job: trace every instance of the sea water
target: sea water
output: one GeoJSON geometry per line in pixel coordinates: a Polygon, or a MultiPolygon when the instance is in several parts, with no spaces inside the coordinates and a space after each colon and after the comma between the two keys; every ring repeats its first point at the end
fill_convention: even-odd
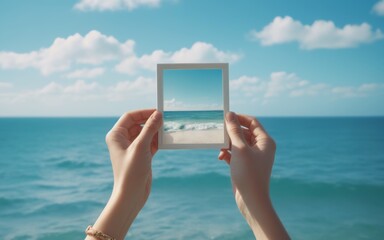
{"type": "Polygon", "coordinates": [[[164,111],[163,115],[164,117],[164,131],[168,132],[183,131],[199,130],[224,129],[224,114],[222,110],[213,110],[211,111],[164,111]]]}
{"type": "MultiPolygon", "coordinates": [[[[384,239],[384,117],[357,118],[260,118],[261,122],[277,142],[277,152],[271,180],[271,196],[274,205],[288,231],[293,239],[384,239]]],[[[105,135],[115,122],[117,118],[0,118],[0,239],[40,239],[83,239],[84,229],[95,221],[103,208],[111,192],[112,176],[108,153],[104,140],[105,135]]],[[[236,207],[232,192],[228,166],[223,162],[217,160],[218,150],[160,150],[153,159],[153,181],[151,195],[128,233],[127,239],[254,239],[252,233],[236,207]]]]}

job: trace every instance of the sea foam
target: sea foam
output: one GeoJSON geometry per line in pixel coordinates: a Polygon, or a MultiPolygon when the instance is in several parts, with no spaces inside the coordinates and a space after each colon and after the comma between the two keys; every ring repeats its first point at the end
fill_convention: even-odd
{"type": "Polygon", "coordinates": [[[200,123],[193,123],[173,122],[165,122],[164,125],[164,131],[170,132],[175,131],[179,131],[198,130],[204,130],[219,129],[223,129],[224,125],[223,123],[210,122],[200,123]]]}

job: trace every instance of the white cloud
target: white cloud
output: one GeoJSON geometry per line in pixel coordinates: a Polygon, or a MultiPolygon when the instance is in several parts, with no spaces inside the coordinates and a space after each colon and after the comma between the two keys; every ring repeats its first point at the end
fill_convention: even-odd
{"type": "Polygon", "coordinates": [[[0,51],[0,68],[5,69],[18,69],[33,68],[37,69],[44,75],[48,75],[57,72],[61,72],[72,71],[65,74],[67,78],[83,79],[88,78],[93,78],[104,74],[105,70],[103,67],[93,67],[111,61],[121,61],[114,67],[117,72],[133,75],[141,73],[143,71],[156,71],[156,63],[174,63],[178,62],[182,63],[205,62],[226,62],[233,63],[237,61],[242,57],[241,54],[220,50],[211,44],[203,42],[196,42],[189,48],[182,48],[173,52],[166,52],[162,50],[156,50],[149,54],[145,54],[141,56],[136,56],[134,49],[135,43],[132,39],[125,42],[120,42],[112,36],[106,36],[99,32],[94,30],[83,36],[77,33],[66,38],[56,38],[51,46],[35,51],[25,53],[21,53],[0,51]],[[91,67],[84,67],[84,65],[90,65],[91,67]],[[80,68],[76,70],[71,70],[74,68],[80,68]]]}
{"type": "Polygon", "coordinates": [[[266,82],[261,80],[258,77],[246,76],[245,75],[230,81],[230,89],[232,94],[237,94],[235,93],[241,92],[242,93],[238,96],[236,95],[237,98],[240,98],[244,96],[251,97],[251,96],[255,96],[265,91],[266,86],[266,82]]]}
{"type": "Polygon", "coordinates": [[[367,92],[376,90],[381,88],[384,87],[384,84],[370,83],[367,83],[360,85],[357,90],[360,92],[367,92]]]}
{"type": "Polygon", "coordinates": [[[180,101],[176,101],[176,99],[174,98],[167,100],[165,98],[164,102],[164,106],[163,106],[165,110],[174,110],[181,109],[183,107],[184,103],[180,101]]]}
{"type": "Polygon", "coordinates": [[[381,16],[384,16],[384,0],[381,0],[375,4],[373,8],[373,11],[377,14],[381,16]]]}
{"type": "Polygon", "coordinates": [[[9,91],[5,94],[0,94],[0,103],[16,104],[21,104],[25,107],[26,102],[27,105],[35,103],[39,103],[38,106],[51,105],[66,105],[66,102],[83,102],[90,99],[95,99],[100,98],[100,93],[102,90],[102,88],[97,82],[87,83],[82,80],[79,80],[71,84],[65,85],[55,82],[51,82],[44,86],[40,88],[29,90],[19,90],[9,91]]]}
{"type": "Polygon", "coordinates": [[[13,84],[12,84],[8,82],[0,82],[0,90],[7,90],[13,87],[13,84]]]}
{"type": "Polygon", "coordinates": [[[261,44],[266,46],[291,42],[298,42],[301,48],[306,49],[329,48],[329,49],[338,48],[348,48],[357,46],[364,43],[369,43],[384,38],[382,31],[378,28],[375,32],[370,25],[366,23],[355,25],[350,24],[346,25],[342,28],[338,28],[332,21],[317,20],[311,25],[305,25],[289,16],[284,17],[277,17],[260,31],[252,30],[250,34],[253,40],[257,40],[261,42],[261,44]]]}
{"type": "Polygon", "coordinates": [[[337,95],[344,97],[351,97],[356,96],[355,89],[353,87],[349,86],[339,86],[331,89],[331,92],[337,95]]]}
{"type": "Polygon", "coordinates": [[[331,90],[332,93],[341,97],[363,97],[372,92],[377,91],[378,91],[384,88],[384,84],[370,83],[365,83],[358,86],[357,87],[351,86],[341,86],[333,87],[331,90]]]}
{"type": "Polygon", "coordinates": [[[287,96],[295,96],[308,95],[306,92],[310,85],[308,81],[304,80],[299,77],[294,73],[289,73],[281,71],[282,72],[272,72],[269,77],[270,78],[264,80],[258,77],[252,76],[242,76],[236,79],[230,80],[230,87],[232,94],[234,94],[239,98],[249,97],[253,100],[258,97],[264,99],[264,100],[278,97],[287,96]],[[296,92],[300,90],[300,93],[296,92]]]}
{"type": "MultiPolygon", "coordinates": [[[[24,90],[14,87],[12,83],[0,82],[0,101],[1,115],[28,115],[32,116],[41,115],[118,115],[131,109],[155,107],[156,99],[156,81],[152,78],[139,77],[129,80],[103,84],[95,82],[89,82],[82,80],[78,80],[72,83],[51,82],[35,89],[24,90]]],[[[384,88],[384,83],[366,83],[359,85],[333,85],[322,83],[313,83],[303,79],[294,73],[282,72],[273,72],[265,79],[254,76],[242,76],[230,81],[231,97],[231,107],[247,106],[245,110],[252,106],[252,102],[259,103],[259,107],[264,108],[263,104],[269,107],[278,104],[293,101],[321,101],[325,99],[337,100],[343,98],[359,98],[382,95],[384,88]]],[[[170,110],[220,109],[221,106],[202,104],[188,105],[176,99],[165,99],[165,106],[170,110]]]]}
{"type": "Polygon", "coordinates": [[[94,68],[88,69],[90,68],[79,69],[74,71],[67,74],[67,78],[94,78],[103,75],[105,71],[105,69],[101,67],[96,67],[98,68],[94,68]]]}
{"type": "Polygon", "coordinates": [[[309,84],[305,87],[293,89],[291,90],[289,95],[293,97],[310,96],[316,96],[322,93],[329,91],[329,87],[327,84],[323,83],[319,83],[315,84],[309,84]]]}
{"type": "Polygon", "coordinates": [[[156,71],[156,63],[185,63],[208,62],[227,62],[232,63],[238,61],[242,57],[240,54],[231,52],[225,51],[220,50],[211,44],[203,42],[196,42],[189,48],[183,48],[174,52],[166,52],[162,50],[156,50],[149,54],[142,55],[141,57],[133,56],[128,57],[115,67],[117,71],[123,73],[132,74],[130,75],[137,74],[141,70],[156,71]]]}
{"type": "Polygon", "coordinates": [[[96,82],[88,83],[83,82],[85,81],[80,80],[70,86],[65,87],[63,90],[64,93],[75,94],[81,94],[85,93],[90,92],[99,88],[99,86],[96,82]]]}
{"type": "Polygon", "coordinates": [[[125,9],[132,10],[142,6],[151,7],[157,7],[161,4],[161,0],[80,0],[79,2],[75,4],[74,8],[83,11],[89,11],[96,10],[100,11],[111,10],[116,10],[125,9]]]}
{"type": "Polygon", "coordinates": [[[259,83],[261,81],[259,78],[255,77],[245,76],[241,76],[240,78],[230,81],[230,88],[235,90],[240,89],[246,91],[250,89],[248,87],[259,83]]]}
{"type": "Polygon", "coordinates": [[[269,79],[263,80],[257,77],[244,76],[231,80],[230,83],[231,94],[236,96],[238,102],[245,104],[248,102],[257,100],[266,103],[274,99],[294,98],[305,97],[314,97],[318,96],[329,97],[365,97],[376,92],[380,92],[384,88],[384,84],[372,83],[365,83],[358,86],[334,86],[324,83],[312,83],[308,80],[304,80],[294,73],[289,73],[281,71],[282,72],[275,72],[271,73],[269,79]]]}
{"type": "MultiPolygon", "coordinates": [[[[64,84],[53,81],[39,88],[30,90],[9,91],[3,92],[0,96],[0,102],[19,102],[17,103],[37,102],[50,104],[55,102],[66,106],[66,103],[81,102],[92,100],[98,100],[108,102],[121,102],[125,101],[136,102],[147,102],[147,100],[156,97],[156,81],[151,78],[139,77],[133,80],[121,81],[105,86],[95,82],[87,82],[83,80],[77,80],[76,82],[69,84],[64,84]]],[[[3,86],[9,88],[10,84],[0,84],[0,91],[3,86]]]]}
{"type": "Polygon", "coordinates": [[[154,80],[150,80],[142,78],[120,82],[107,85],[102,85],[95,82],[86,82],[82,80],[67,84],[55,82],[51,82],[43,86],[34,89],[24,90],[14,88],[4,91],[0,91],[0,115],[9,116],[92,116],[119,115],[128,110],[155,107],[156,98],[154,86],[148,85],[149,83],[154,84],[154,80]]]}
{"type": "Polygon", "coordinates": [[[76,64],[84,64],[97,65],[108,61],[120,59],[133,54],[134,41],[128,39],[126,42],[122,43],[113,37],[104,35],[97,31],[93,30],[83,36],[77,33],[66,38],[56,38],[50,47],[27,53],[4,52],[0,52],[0,67],[4,69],[22,69],[30,67],[40,70],[42,74],[47,75],[56,72],[66,71],[72,66],[76,64]]]}
{"type": "Polygon", "coordinates": [[[308,81],[300,79],[300,78],[296,76],[297,75],[293,73],[279,72],[273,72],[271,75],[267,85],[266,91],[264,96],[267,98],[278,96],[283,93],[285,92],[294,90],[298,88],[301,88],[307,85],[308,81]]]}
{"type": "Polygon", "coordinates": [[[63,94],[68,95],[77,95],[86,94],[94,91],[101,88],[101,87],[97,82],[87,83],[83,80],[79,80],[75,82],[75,83],[67,85],[60,84],[55,82],[51,82],[45,86],[40,89],[39,89],[29,92],[29,94],[38,97],[44,95],[58,95],[63,94]]]}
{"type": "Polygon", "coordinates": [[[133,80],[127,81],[123,81],[119,82],[114,85],[107,88],[106,91],[107,99],[111,101],[121,101],[125,99],[130,99],[133,101],[141,101],[142,98],[147,98],[155,95],[156,91],[156,84],[155,79],[142,77],[141,76],[133,80]]]}

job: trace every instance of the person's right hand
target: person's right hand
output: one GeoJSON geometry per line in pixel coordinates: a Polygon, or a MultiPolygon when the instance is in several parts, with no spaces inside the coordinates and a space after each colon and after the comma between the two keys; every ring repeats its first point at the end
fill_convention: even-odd
{"type": "Polygon", "coordinates": [[[245,218],[252,229],[257,239],[290,239],[273,208],[269,194],[269,187],[270,177],[275,155],[276,145],[273,139],[267,133],[257,119],[246,115],[237,115],[230,111],[226,116],[226,126],[231,142],[231,149],[222,149],[219,155],[219,160],[225,160],[230,166],[232,183],[234,191],[236,202],[240,211],[245,218]]]}

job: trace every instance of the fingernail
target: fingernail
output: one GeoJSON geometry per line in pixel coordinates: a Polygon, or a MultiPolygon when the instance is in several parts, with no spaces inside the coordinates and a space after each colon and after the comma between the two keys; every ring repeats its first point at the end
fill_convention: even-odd
{"type": "Polygon", "coordinates": [[[155,110],[152,115],[153,120],[157,120],[156,121],[160,119],[161,119],[162,114],[160,113],[162,112],[160,112],[156,110],[155,110]]]}
{"type": "Polygon", "coordinates": [[[231,112],[227,112],[226,117],[227,121],[235,121],[235,113],[231,112]]]}

